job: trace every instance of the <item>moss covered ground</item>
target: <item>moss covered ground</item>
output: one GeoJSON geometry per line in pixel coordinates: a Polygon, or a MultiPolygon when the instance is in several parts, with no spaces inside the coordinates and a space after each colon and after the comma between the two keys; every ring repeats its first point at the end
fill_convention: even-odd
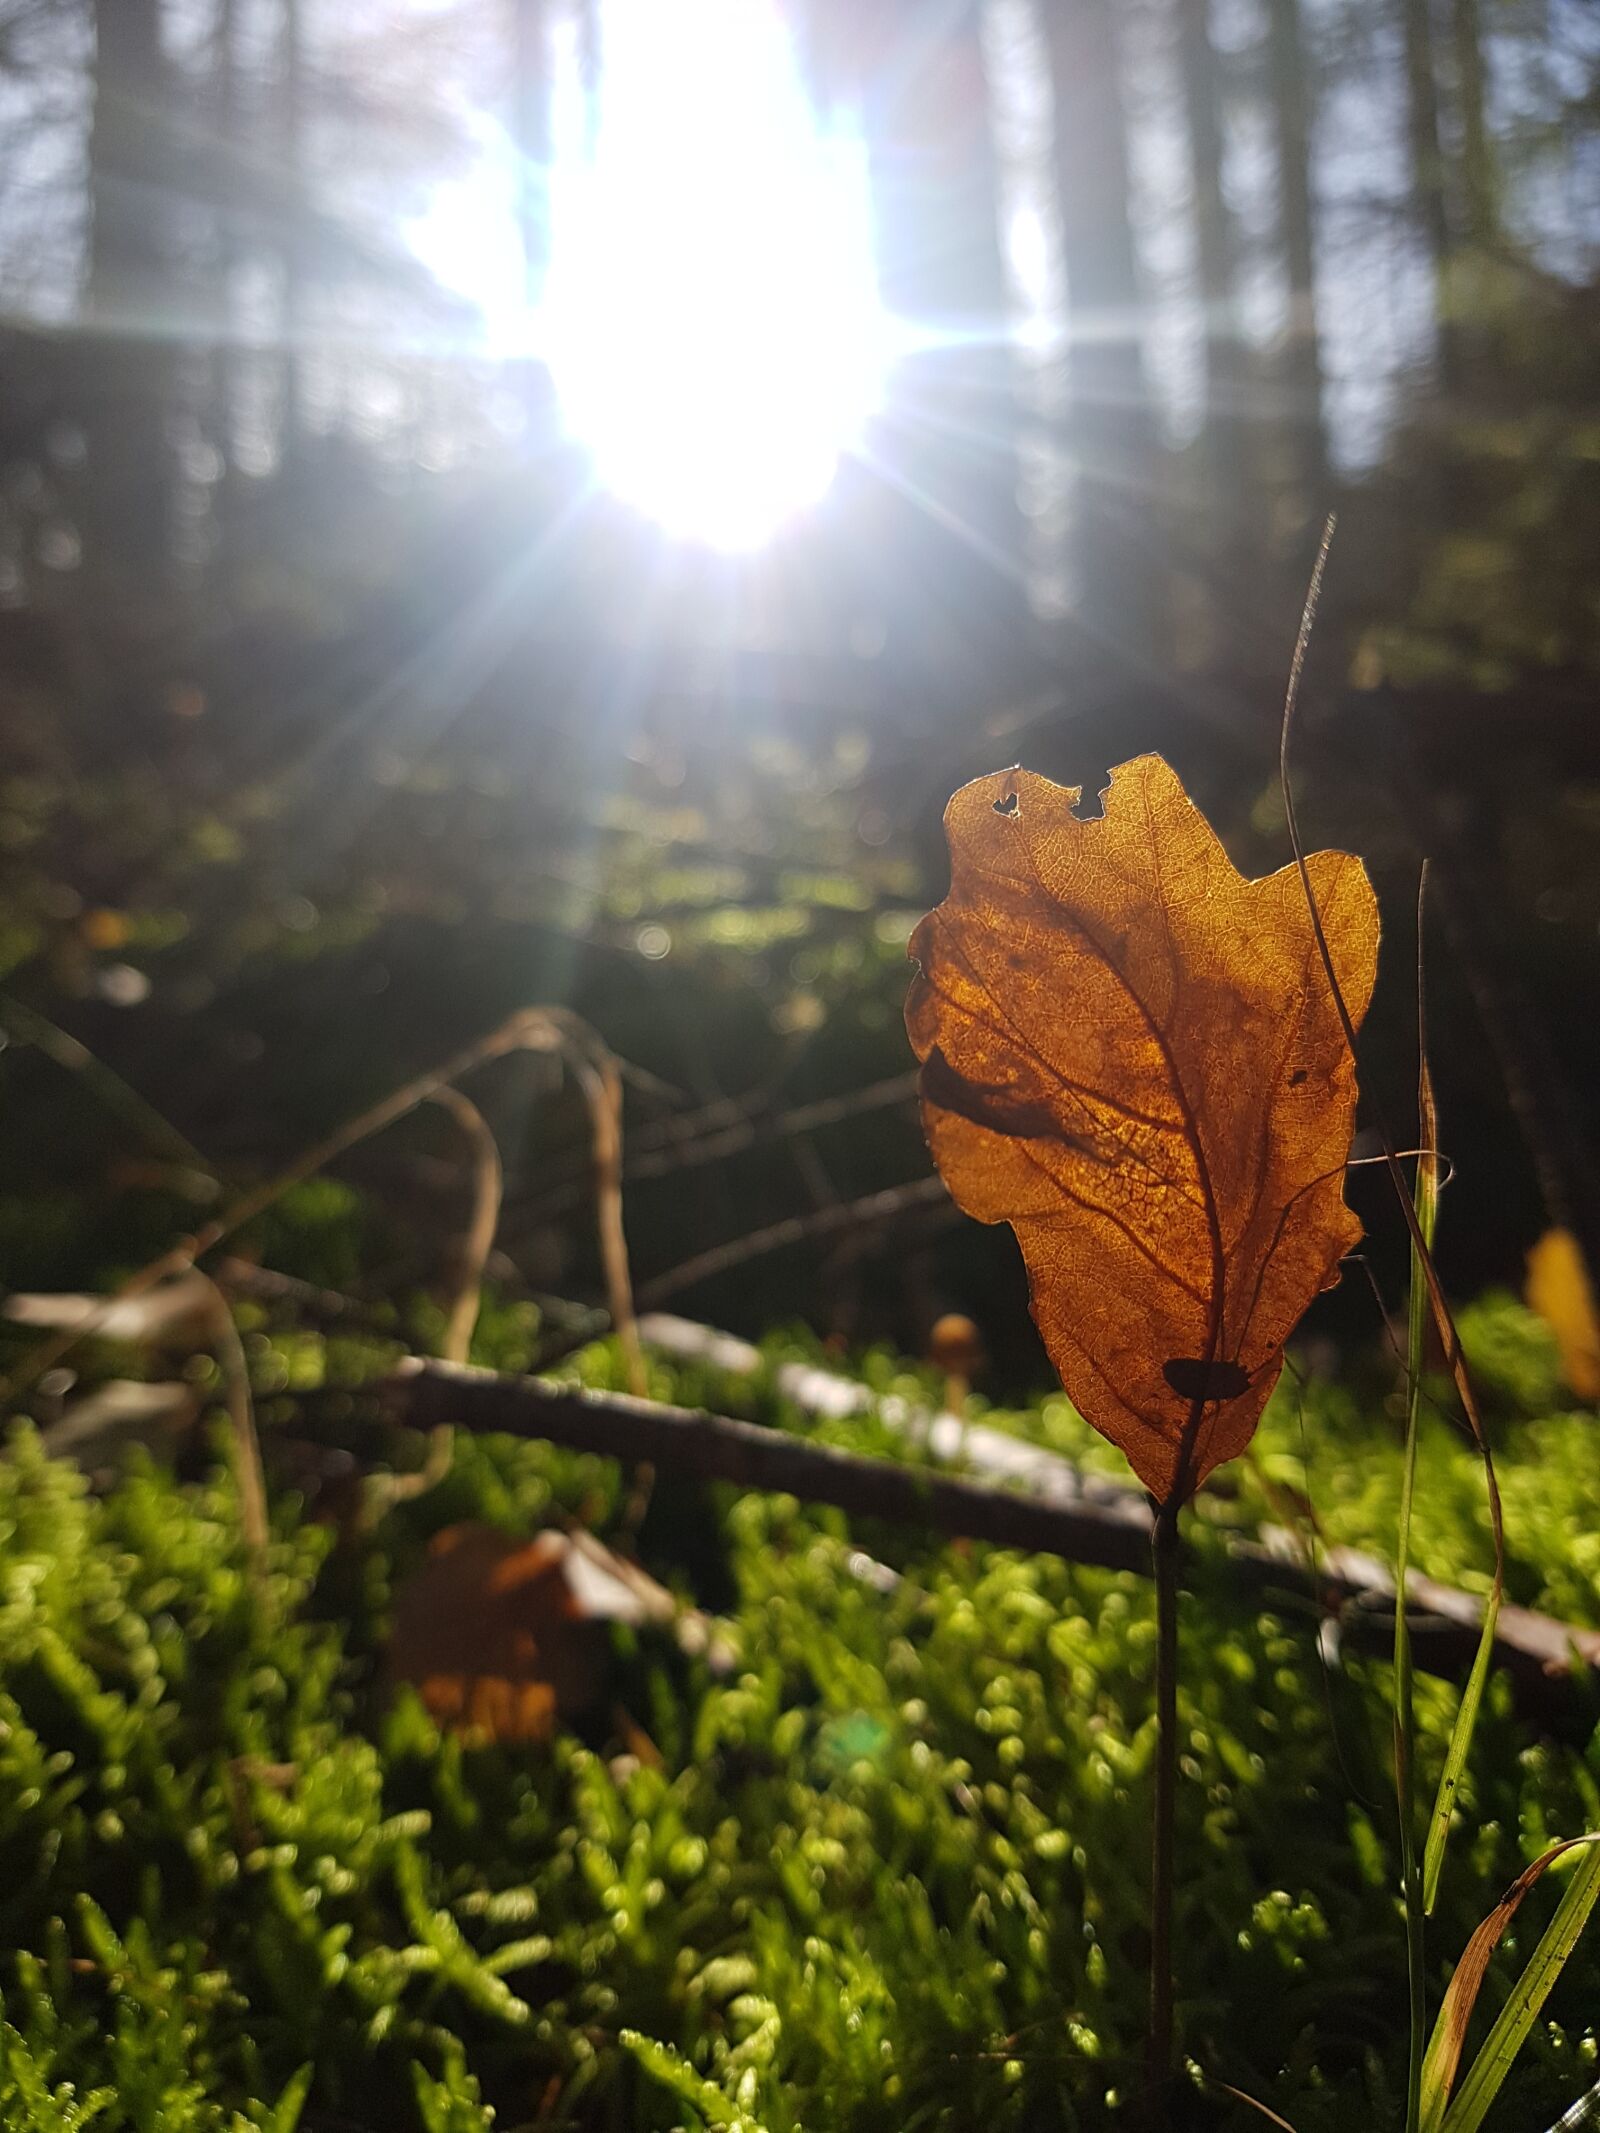
{"type": "MultiPolygon", "coordinates": [[[[0,1471],[0,2121],[7,2131],[418,2133],[736,2125],[782,2133],[1095,2127],[1129,2122],[1143,2017],[1153,1619],[1143,1580],[858,1524],[785,1500],[662,1492],[643,1539],[652,1568],[716,1609],[731,1660],[722,1672],[654,1634],[623,1632],[603,1707],[547,1749],[506,1750],[441,1736],[411,1694],[388,1695],[381,1661],[392,1594],[440,1526],[478,1517],[524,1533],[557,1516],[612,1530],[624,1497],[609,1463],[506,1439],[463,1442],[445,1483],[343,1542],[279,1485],[269,1574],[251,1579],[225,1462],[182,1481],[146,1462],[99,1496],[23,1429],[0,1471]],[[859,1549],[897,1576],[863,1578],[859,1549]]],[[[1287,1384],[1210,1518],[1195,1521],[1184,1605],[1178,1952],[1182,2031],[1195,2066],[1266,2101],[1303,2133],[1397,2125],[1404,2090],[1404,1963],[1388,1766],[1387,1673],[1287,1598],[1277,1613],[1229,1594],[1215,1524],[1254,1525],[1309,1497],[1326,1538],[1391,1549],[1399,1478],[1398,1427],[1374,1381],[1287,1384]]],[[[1468,1312],[1464,1331],[1497,1407],[1513,1598],[1600,1627],[1600,1438],[1593,1417],[1566,1412],[1537,1330],[1505,1299],[1468,1312]]],[[[1556,1743],[1529,1730],[1493,1684],[1427,1949],[1435,1998],[1472,1927],[1514,1872],[1553,1837],[1600,1825],[1600,1737],[1556,1743]]],[[[1539,2133],[1600,2075],[1600,1935],[1571,1963],[1489,2125],[1539,2133]]],[[[1415,1544],[1422,1568],[1463,1583],[1487,1581],[1481,1477],[1472,1454],[1438,1421],[1427,1429],[1415,1544]]],[[[658,1392],[902,1458],[916,1454],[869,1419],[820,1427],[783,1405],[770,1382],[654,1365],[658,1392]]],[[[270,1433],[273,1389],[364,1358],[256,1326],[249,1339],[270,1433]]],[[[1115,1473],[1119,1465],[1058,1400],[1001,1420],[1115,1473]]],[[[1437,1772],[1456,1692],[1421,1682],[1422,1780],[1437,1772]]],[[[1526,1952],[1557,1899],[1556,1874],[1528,1902],[1514,1938],[1526,1952]]],[[[489,1319],[483,1359],[514,1362],[520,1321],[489,1319]]],[[[866,1358],[872,1383],[928,1391],[888,1357],[866,1358]]],[[[568,1367],[607,1383],[615,1362],[597,1347],[568,1367]]],[[[1213,2123],[1264,2122],[1213,2090],[1213,2123]]]]}

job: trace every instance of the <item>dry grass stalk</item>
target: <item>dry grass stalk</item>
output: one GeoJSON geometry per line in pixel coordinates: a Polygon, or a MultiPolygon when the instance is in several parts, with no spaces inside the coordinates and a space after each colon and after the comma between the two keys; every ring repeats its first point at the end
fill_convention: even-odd
{"type": "Polygon", "coordinates": [[[207,1293],[207,1326],[211,1345],[222,1374],[233,1439],[242,1534],[253,1574],[259,1579],[264,1574],[270,1536],[265,1481],[245,1353],[226,1294],[209,1276],[197,1274],[207,1293]]]}
{"type": "Polygon", "coordinates": [[[471,1154],[473,1194],[470,1222],[460,1244],[456,1283],[440,1351],[444,1360],[463,1364],[470,1359],[470,1345],[481,1307],[483,1277],[497,1231],[503,1194],[504,1174],[498,1144],[480,1110],[453,1085],[438,1090],[430,1100],[447,1111],[466,1137],[471,1154]]]}

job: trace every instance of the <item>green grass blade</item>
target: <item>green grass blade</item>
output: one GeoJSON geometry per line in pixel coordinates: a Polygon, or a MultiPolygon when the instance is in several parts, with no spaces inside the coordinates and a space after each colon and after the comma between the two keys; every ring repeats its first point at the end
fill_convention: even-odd
{"type": "MultiPolygon", "coordinates": [[[[1406,1931],[1410,2046],[1405,2133],[1418,2133],[1421,2121],[1421,2083],[1426,2031],[1424,1921],[1428,1906],[1417,1854],[1413,1746],[1415,1737],[1413,1667],[1405,1597],[1409,1566],[1422,1381],[1431,1306],[1420,1254],[1412,1247],[1408,1322],[1406,1434],[1397,1548],[1394,1632],[1394,1749],[1402,1887],[1406,1931]]],[[[1439,1190],[1439,1165],[1428,1152],[1419,1156],[1413,1197],[1420,1230],[1430,1251],[1436,1231],[1439,1190]]],[[[1437,1119],[1423,1029],[1419,1073],[1419,1146],[1427,1152],[1437,1149],[1437,1119]]],[[[1420,951],[1421,899],[1419,895],[1419,1026],[1422,1020],[1420,951]]]]}
{"type": "MultiPolygon", "coordinates": [[[[1493,1652],[1502,1589],[1502,1555],[1497,1494],[1488,1448],[1481,1438],[1496,1537],[1496,1576],[1485,1610],[1478,1649],[1457,1713],[1427,1833],[1422,1870],[1422,1905],[1426,1916],[1434,1912],[1457,1791],[1471,1748],[1493,1652]]],[[[1431,1307],[1422,1255],[1414,1242],[1412,1250],[1408,1353],[1409,1382],[1406,1468],[1402,1504],[1399,1583],[1403,1601],[1424,1349],[1431,1307]]],[[[1419,1233],[1431,1256],[1437,1213],[1439,1163],[1422,1157],[1418,1165],[1415,1201],[1419,1233]]],[[[1437,1150],[1437,1117],[1427,1063],[1424,1025],[1419,1093],[1421,1147],[1437,1150]]],[[[1396,1663],[1398,1707],[1404,1697],[1403,1719],[1408,1747],[1412,1737],[1410,1722],[1410,1649],[1406,1649],[1403,1685],[1400,1678],[1402,1637],[1397,1613],[1396,1663]]],[[[1413,2084],[1416,2077],[1418,2011],[1413,1997],[1413,2084]]],[[[1421,997],[1420,933],[1423,901],[1419,892],[1419,1022],[1421,997]]],[[[1410,1896],[1406,1911],[1410,1930],[1410,1896]]]]}
{"type": "Polygon", "coordinates": [[[1423,1889],[1425,1910],[1431,1915],[1436,1903],[1442,1866],[1457,1789],[1470,1750],[1492,1656],[1500,1603],[1498,1588],[1491,1592],[1485,1611],[1479,1645],[1457,1714],[1429,1828],[1424,1858],[1423,1889]]]}
{"type": "Polygon", "coordinates": [[[1495,2099],[1521,2047],[1600,1898],[1600,1844],[1589,1843],[1573,1873],[1548,1928],[1475,2059],[1443,2121],[1443,2133],[1475,2133],[1495,2099]]]}

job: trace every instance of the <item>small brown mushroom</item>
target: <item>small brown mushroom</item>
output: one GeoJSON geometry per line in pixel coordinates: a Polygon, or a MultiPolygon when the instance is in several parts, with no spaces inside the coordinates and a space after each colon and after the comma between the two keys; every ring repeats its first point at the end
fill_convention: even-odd
{"type": "Polygon", "coordinates": [[[957,1312],[941,1316],[932,1328],[928,1342],[928,1358],[945,1376],[944,1404],[951,1413],[961,1414],[969,1394],[972,1378],[985,1360],[982,1339],[977,1325],[969,1318],[957,1312]]]}

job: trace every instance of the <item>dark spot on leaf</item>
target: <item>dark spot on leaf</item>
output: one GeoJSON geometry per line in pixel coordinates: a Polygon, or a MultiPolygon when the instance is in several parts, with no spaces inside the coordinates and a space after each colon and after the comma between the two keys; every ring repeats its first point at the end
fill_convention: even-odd
{"type": "Polygon", "coordinates": [[[977,1082],[960,1075],[936,1045],[924,1061],[920,1078],[920,1091],[923,1101],[1006,1138],[1065,1138],[1049,1105],[1029,1100],[1004,1087],[977,1082]]]}
{"type": "Polygon", "coordinates": [[[1308,1070],[1302,1066],[1293,1070],[1289,1077],[1289,1087],[1298,1087],[1304,1084],[1308,1078],[1308,1070]]]}
{"type": "Polygon", "coordinates": [[[1020,795],[1013,789],[994,802],[993,811],[1000,816],[1015,817],[1020,813],[1020,795]]]}
{"type": "Polygon", "coordinates": [[[1249,1389],[1249,1375],[1237,1362],[1179,1358],[1168,1361],[1163,1367],[1163,1376],[1173,1391],[1186,1400],[1219,1401],[1238,1397],[1249,1389]]]}

